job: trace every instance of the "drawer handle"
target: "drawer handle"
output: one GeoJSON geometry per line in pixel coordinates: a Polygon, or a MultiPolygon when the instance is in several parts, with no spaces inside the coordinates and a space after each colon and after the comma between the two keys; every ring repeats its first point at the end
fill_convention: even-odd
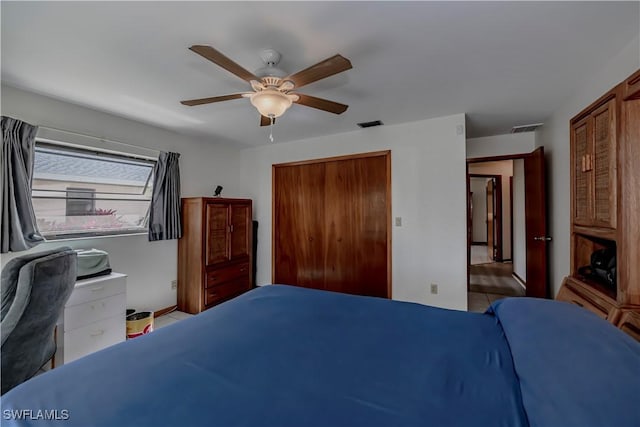
{"type": "Polygon", "coordinates": [[[578,302],[579,301],[572,300],[573,303],[581,307],[584,307],[582,303],[578,302]]]}
{"type": "Polygon", "coordinates": [[[245,272],[246,270],[246,268],[244,267],[240,269],[240,272],[245,272]]]}
{"type": "Polygon", "coordinates": [[[92,287],[91,292],[96,292],[100,291],[104,289],[104,286],[98,286],[100,287],[93,288],[92,287]]]}
{"type": "Polygon", "coordinates": [[[103,330],[99,330],[101,331],[95,332],[90,334],[90,336],[94,337],[98,336],[103,335],[105,331],[103,330]]]}

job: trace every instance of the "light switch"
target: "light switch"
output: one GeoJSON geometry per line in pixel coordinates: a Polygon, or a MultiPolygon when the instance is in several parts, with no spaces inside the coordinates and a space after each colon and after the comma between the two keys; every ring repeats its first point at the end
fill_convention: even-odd
{"type": "Polygon", "coordinates": [[[400,217],[396,217],[395,220],[395,225],[398,227],[402,226],[402,218],[400,217]]]}

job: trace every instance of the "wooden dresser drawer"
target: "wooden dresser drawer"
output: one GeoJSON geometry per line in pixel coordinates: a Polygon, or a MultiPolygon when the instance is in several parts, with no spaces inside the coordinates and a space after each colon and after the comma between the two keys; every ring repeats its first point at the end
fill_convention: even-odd
{"type": "Polygon", "coordinates": [[[623,312],[619,319],[617,325],[621,330],[634,338],[640,342],[640,313],[633,311],[623,310],[623,312]]]}
{"type": "Polygon", "coordinates": [[[250,284],[249,277],[247,274],[246,277],[237,278],[237,279],[207,288],[205,296],[205,305],[208,306],[216,304],[250,290],[250,284]]]}
{"type": "Polygon", "coordinates": [[[611,314],[615,312],[615,304],[604,296],[591,289],[572,278],[568,276],[565,280],[556,298],[558,300],[573,303],[591,311],[603,319],[608,320],[611,314]]]}
{"type": "Polygon", "coordinates": [[[214,286],[216,286],[235,278],[242,276],[248,276],[249,272],[249,263],[241,263],[218,269],[207,273],[206,287],[208,288],[214,286]]]}

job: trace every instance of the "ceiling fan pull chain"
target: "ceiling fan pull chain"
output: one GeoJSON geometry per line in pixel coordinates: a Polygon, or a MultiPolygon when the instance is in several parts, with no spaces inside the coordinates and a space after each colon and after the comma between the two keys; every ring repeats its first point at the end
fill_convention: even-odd
{"type": "Polygon", "coordinates": [[[270,133],[269,138],[270,142],[274,142],[273,133],[274,117],[270,117],[270,133]]]}

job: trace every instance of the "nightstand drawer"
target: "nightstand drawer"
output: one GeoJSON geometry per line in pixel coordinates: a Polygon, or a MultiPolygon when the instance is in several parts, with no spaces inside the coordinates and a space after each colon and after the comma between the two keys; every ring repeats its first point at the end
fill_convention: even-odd
{"type": "Polygon", "coordinates": [[[126,275],[113,273],[108,276],[104,276],[78,281],[65,307],[67,307],[119,294],[126,292],[126,275]]]}
{"type": "Polygon", "coordinates": [[[64,312],[64,328],[65,332],[73,330],[107,318],[119,316],[124,318],[126,314],[126,293],[120,293],[120,294],[67,307],[64,312]]]}
{"type": "Polygon", "coordinates": [[[206,287],[216,286],[220,284],[228,281],[237,277],[246,275],[248,278],[249,270],[249,263],[239,263],[231,266],[207,273],[206,287]]]}
{"type": "Polygon", "coordinates": [[[206,289],[205,300],[205,304],[207,306],[218,303],[247,291],[250,289],[249,276],[241,278],[218,285],[206,289]]]}
{"type": "Polygon", "coordinates": [[[70,331],[64,333],[64,362],[66,363],[125,340],[126,332],[125,316],[116,316],[96,322],[86,326],[70,331]]]}

